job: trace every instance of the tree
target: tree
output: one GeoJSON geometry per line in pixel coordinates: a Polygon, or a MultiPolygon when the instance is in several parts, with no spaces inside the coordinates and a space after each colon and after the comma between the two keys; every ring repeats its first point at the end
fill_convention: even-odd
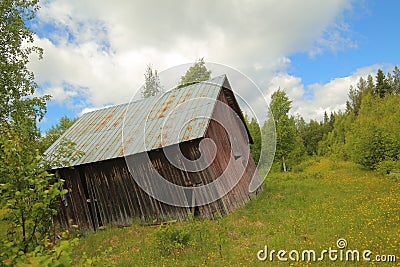
{"type": "Polygon", "coordinates": [[[278,88],[278,90],[273,93],[271,97],[271,101],[270,108],[273,115],[276,123],[281,119],[288,117],[288,114],[291,108],[292,101],[289,99],[285,91],[278,88]]]}
{"type": "Polygon", "coordinates": [[[286,160],[289,154],[294,150],[296,142],[296,135],[297,135],[295,127],[294,118],[289,118],[288,114],[291,108],[291,104],[292,102],[288,97],[285,91],[280,89],[280,88],[272,94],[271,99],[270,109],[273,115],[275,123],[276,133],[276,158],[282,159],[282,166],[284,171],[287,171],[286,160]]]}
{"type": "Polygon", "coordinates": [[[379,69],[376,76],[376,82],[374,94],[376,96],[382,98],[387,94],[391,93],[392,90],[391,89],[390,84],[389,84],[385,75],[381,69],[379,69]]]}
{"type": "Polygon", "coordinates": [[[338,113],[331,114],[330,122],[331,126],[331,131],[328,132],[318,144],[318,155],[327,155],[347,160],[348,158],[347,152],[345,148],[346,144],[346,134],[351,126],[354,116],[344,113],[340,112],[338,113]]]}
{"type": "MultiPolygon", "coordinates": [[[[46,169],[50,169],[56,167],[61,167],[70,165],[73,161],[83,156],[85,153],[76,149],[76,143],[75,143],[64,137],[56,147],[56,153],[52,153],[52,155],[45,155],[46,161],[46,169]]],[[[47,130],[40,140],[40,146],[39,150],[40,154],[44,154],[47,149],[58,139],[62,136],[64,132],[72,126],[77,120],[77,118],[72,119],[67,117],[68,116],[63,116],[58,123],[54,126],[47,130]]]]}
{"type": "Polygon", "coordinates": [[[304,145],[309,156],[310,155],[316,155],[318,151],[318,143],[323,139],[324,133],[324,125],[326,124],[321,124],[318,122],[314,120],[310,120],[306,127],[304,135],[304,145]]]}
{"type": "Polygon", "coordinates": [[[177,87],[180,88],[191,84],[209,80],[211,75],[211,71],[209,71],[205,65],[204,58],[200,58],[195,62],[193,66],[191,66],[185,74],[185,75],[181,77],[181,81],[179,86],[177,87]]]}
{"type": "Polygon", "coordinates": [[[0,246],[7,255],[0,255],[0,259],[4,256],[7,258],[13,258],[12,252],[6,250],[10,248],[20,250],[26,253],[34,250],[38,245],[42,245],[49,234],[52,226],[52,218],[57,212],[59,196],[68,192],[60,189],[64,181],[54,179],[53,175],[49,173],[42,167],[43,162],[38,149],[32,152],[26,150],[26,145],[13,130],[3,127],[3,133],[1,137],[2,148],[0,172],[1,177],[6,177],[7,181],[0,185],[2,207],[7,208],[4,217],[10,224],[7,237],[0,246]]]}
{"type": "Polygon", "coordinates": [[[34,80],[34,75],[27,67],[30,54],[35,53],[41,57],[42,49],[32,45],[34,34],[27,26],[29,21],[34,19],[38,6],[38,0],[1,0],[0,5],[0,129],[0,188],[1,194],[0,203],[2,208],[5,212],[4,216],[9,227],[7,231],[8,235],[0,243],[0,262],[14,264],[14,259],[24,253],[32,251],[39,245],[43,245],[47,237],[51,232],[51,219],[56,212],[55,205],[60,195],[66,192],[59,189],[62,181],[56,179],[46,171],[39,152],[40,144],[40,132],[36,123],[43,117],[46,111],[46,101],[50,96],[36,97],[35,92],[37,85],[34,80]]]}
{"type": "Polygon", "coordinates": [[[400,95],[400,71],[398,67],[399,66],[395,66],[394,70],[393,71],[393,76],[392,85],[394,93],[400,95]]]}
{"type": "Polygon", "coordinates": [[[367,88],[366,92],[372,95],[374,94],[375,88],[374,80],[372,75],[370,73],[367,78],[367,88]]]}
{"type": "MultiPolygon", "coordinates": [[[[1,74],[0,85],[0,125],[3,134],[7,131],[15,133],[14,138],[23,143],[26,147],[25,154],[33,153],[38,147],[38,140],[40,136],[40,132],[36,124],[38,120],[42,119],[46,111],[46,101],[50,96],[36,97],[34,95],[37,85],[34,80],[34,75],[27,67],[30,54],[36,53],[41,57],[42,49],[32,45],[34,33],[26,26],[28,21],[33,19],[38,8],[37,1],[31,0],[5,0],[0,2],[0,70],[1,74]]],[[[2,138],[1,142],[10,142],[9,138],[2,138]]],[[[5,181],[6,177],[1,177],[0,180],[5,181]]],[[[7,144],[1,143],[2,147],[7,144]]]]}
{"type": "Polygon", "coordinates": [[[151,96],[154,96],[162,92],[162,88],[158,74],[157,70],[153,70],[151,66],[152,65],[148,65],[145,74],[144,73],[145,79],[145,83],[144,87],[142,91],[142,96],[143,98],[147,98],[151,96]]]}
{"type": "Polygon", "coordinates": [[[327,155],[338,156],[344,159],[351,159],[355,162],[363,165],[372,169],[380,168],[381,165],[389,166],[393,166],[394,162],[398,161],[399,155],[396,151],[398,151],[400,142],[396,133],[400,130],[397,126],[399,125],[397,119],[400,115],[396,113],[399,108],[396,102],[396,86],[400,80],[399,70],[396,66],[392,73],[385,75],[382,70],[378,70],[376,76],[376,83],[372,75],[368,75],[367,79],[360,78],[356,87],[351,86],[349,92],[349,100],[346,104],[346,113],[335,114],[330,120],[331,130],[318,145],[318,153],[321,155],[327,155]]]}
{"type": "Polygon", "coordinates": [[[324,119],[322,123],[320,123],[321,129],[322,127],[323,138],[325,138],[329,132],[331,132],[333,128],[333,121],[330,120],[333,118],[333,114],[331,113],[329,117],[326,112],[325,110],[324,115],[324,119]]]}
{"type": "Polygon", "coordinates": [[[37,53],[41,59],[42,53],[42,49],[32,45],[34,34],[27,26],[27,22],[33,19],[38,8],[38,0],[2,0],[0,3],[0,69],[1,76],[0,83],[0,124],[6,123],[12,127],[20,129],[16,133],[25,138],[30,139],[35,143],[38,136],[39,132],[36,126],[36,121],[42,118],[46,110],[46,101],[50,96],[37,97],[33,95],[37,86],[34,80],[34,74],[26,67],[29,60],[29,56],[33,53],[37,53]]]}
{"type": "Polygon", "coordinates": [[[254,161],[257,164],[259,162],[261,151],[261,142],[262,144],[261,135],[261,130],[259,125],[256,119],[252,117],[250,123],[247,116],[245,116],[245,121],[253,140],[253,144],[250,144],[250,152],[252,156],[254,161]]]}
{"type": "Polygon", "coordinates": [[[269,171],[271,166],[276,160],[275,154],[276,146],[276,132],[274,119],[269,109],[267,112],[267,117],[260,129],[261,133],[261,152],[258,164],[258,169],[262,177],[266,175],[269,171]]]}
{"type": "Polygon", "coordinates": [[[328,124],[329,122],[329,118],[326,111],[324,111],[323,124],[328,124]]]}
{"type": "Polygon", "coordinates": [[[333,129],[335,121],[335,113],[331,112],[329,122],[330,131],[329,131],[330,133],[333,129]]]}
{"type": "Polygon", "coordinates": [[[346,102],[346,112],[349,113],[354,113],[355,116],[357,116],[360,108],[363,97],[366,95],[369,90],[368,86],[368,82],[361,77],[360,78],[356,88],[352,84],[350,87],[348,96],[350,100],[346,102]]]}
{"type": "Polygon", "coordinates": [[[76,122],[77,118],[72,119],[66,116],[62,116],[57,124],[48,129],[42,137],[41,136],[40,143],[41,144],[40,151],[42,153],[44,153],[46,149],[50,147],[62,134],[76,122]]]}
{"type": "Polygon", "coordinates": [[[387,78],[388,80],[389,86],[391,87],[394,94],[400,94],[400,71],[398,67],[399,66],[395,66],[393,72],[388,74],[387,78]]]}
{"type": "Polygon", "coordinates": [[[370,96],[365,97],[362,103],[359,115],[352,126],[350,131],[347,132],[346,139],[348,142],[347,147],[353,161],[371,169],[377,169],[383,162],[398,162],[400,158],[400,134],[400,126],[398,119],[400,116],[400,95],[388,95],[383,98],[374,98],[370,96]]]}

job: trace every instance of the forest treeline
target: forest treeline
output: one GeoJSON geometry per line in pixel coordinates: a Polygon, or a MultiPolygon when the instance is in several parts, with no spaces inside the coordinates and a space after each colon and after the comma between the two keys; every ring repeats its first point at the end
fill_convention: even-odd
{"type": "MultiPolygon", "coordinates": [[[[275,167],[284,170],[290,170],[309,156],[326,156],[349,160],[385,174],[389,174],[398,178],[400,174],[400,72],[397,66],[386,75],[380,68],[374,76],[362,77],[356,85],[350,86],[345,111],[331,112],[328,116],[326,112],[322,121],[311,120],[307,123],[301,115],[289,116],[292,101],[288,97],[285,91],[280,89],[273,93],[271,99],[270,109],[274,117],[277,138],[275,160],[275,167]]],[[[261,145],[262,135],[270,134],[266,126],[267,122],[260,128],[255,119],[251,119],[248,123],[249,128],[255,142],[250,148],[254,159],[262,164],[263,159],[259,156],[262,151],[261,145]]]]}

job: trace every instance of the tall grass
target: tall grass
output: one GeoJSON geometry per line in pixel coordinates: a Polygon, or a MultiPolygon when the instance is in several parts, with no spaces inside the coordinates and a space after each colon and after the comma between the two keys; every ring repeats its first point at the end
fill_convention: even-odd
{"type": "MultiPolygon", "coordinates": [[[[166,238],[158,227],[142,226],[135,224],[126,229],[111,228],[83,237],[74,253],[77,261],[84,250],[88,256],[101,255],[119,266],[274,266],[278,264],[289,265],[276,260],[260,262],[255,254],[266,245],[270,249],[286,251],[312,249],[318,252],[329,247],[336,248],[336,241],[340,238],[345,238],[348,243],[347,249],[372,250],[372,255],[381,254],[395,254],[400,262],[400,183],[347,162],[339,162],[322,159],[305,164],[299,172],[281,173],[272,173],[266,177],[264,191],[254,199],[234,213],[214,221],[194,219],[188,222],[176,223],[173,227],[174,233],[184,233],[185,242],[180,242],[177,249],[172,248],[172,253],[161,253],[159,244],[160,238],[166,238]]],[[[334,266],[339,262],[330,262],[326,259],[321,263],[334,266]]],[[[306,265],[306,262],[288,262],[295,265],[306,265]]]]}

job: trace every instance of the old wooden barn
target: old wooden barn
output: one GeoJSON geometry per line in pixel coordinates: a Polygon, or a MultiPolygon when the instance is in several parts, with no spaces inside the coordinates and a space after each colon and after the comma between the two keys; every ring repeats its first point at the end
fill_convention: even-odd
{"type": "MultiPolygon", "coordinates": [[[[213,218],[216,213],[227,214],[249,201],[261,188],[249,194],[249,183],[253,177],[259,179],[255,164],[249,153],[249,143],[252,139],[244,121],[243,115],[227,78],[224,74],[209,81],[169,91],[162,95],[94,111],[81,116],[45,153],[47,157],[54,157],[64,139],[76,143],[76,150],[83,152],[83,156],[72,160],[67,158],[62,160],[69,163],[53,169],[56,177],[66,180],[63,187],[69,191],[60,201],[60,211],[55,220],[63,228],[77,227],[82,230],[95,230],[104,225],[126,225],[136,219],[145,220],[181,220],[187,218],[190,211],[205,218],[213,218]],[[224,175],[216,191],[221,194],[217,200],[204,204],[200,195],[185,196],[187,205],[175,205],[159,199],[145,192],[140,184],[146,184],[150,174],[153,168],[168,182],[187,188],[207,185],[224,175]],[[165,153],[166,149],[179,148],[186,160],[195,162],[202,157],[209,161],[209,165],[196,171],[179,168],[170,162],[165,153]],[[233,188],[226,193],[220,193],[227,188],[233,188]],[[143,156],[151,160],[142,161],[143,156]],[[215,142],[201,142],[206,139],[215,142]],[[232,112],[227,112],[227,106],[232,112]]],[[[169,192],[173,199],[175,193],[169,192]]],[[[163,187],[161,191],[169,191],[163,187]]]]}

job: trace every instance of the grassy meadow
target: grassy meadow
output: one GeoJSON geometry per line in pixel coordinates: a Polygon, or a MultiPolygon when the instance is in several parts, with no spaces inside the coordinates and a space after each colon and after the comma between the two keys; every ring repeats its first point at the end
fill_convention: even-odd
{"type": "Polygon", "coordinates": [[[266,178],[264,191],[254,199],[234,213],[213,221],[194,219],[188,222],[175,223],[168,226],[143,226],[138,223],[126,228],[110,228],[94,233],[82,236],[73,253],[74,260],[77,264],[81,257],[93,258],[92,265],[101,266],[113,265],[122,266],[274,266],[278,264],[295,266],[322,265],[334,266],[338,264],[360,266],[375,264],[379,266],[395,266],[400,263],[400,183],[349,162],[341,162],[325,159],[319,159],[304,163],[295,171],[287,173],[270,173],[266,178]],[[378,255],[397,255],[396,263],[367,262],[363,261],[353,263],[336,261],[329,261],[327,253],[323,261],[309,262],[295,261],[279,262],[275,254],[273,260],[259,261],[256,253],[267,245],[269,250],[284,250],[288,253],[292,250],[315,250],[318,258],[322,250],[337,249],[336,242],[340,237],[347,240],[346,250],[360,250],[360,256],[363,250],[372,250],[371,259],[378,255]]]}

